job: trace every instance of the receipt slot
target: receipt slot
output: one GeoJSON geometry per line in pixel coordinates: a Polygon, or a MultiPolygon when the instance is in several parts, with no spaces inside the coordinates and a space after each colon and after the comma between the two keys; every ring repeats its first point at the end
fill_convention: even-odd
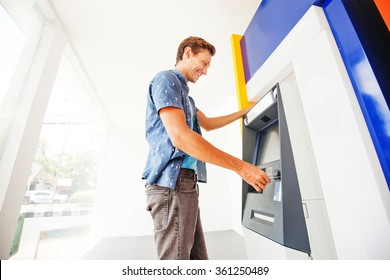
{"type": "Polygon", "coordinates": [[[270,177],[271,181],[262,192],[256,192],[254,188],[244,181],[242,187],[242,225],[254,232],[287,247],[310,254],[311,250],[308,236],[300,191],[288,129],[284,112],[282,98],[279,85],[277,84],[264,95],[244,117],[243,138],[243,160],[250,162],[259,167],[270,177]]]}

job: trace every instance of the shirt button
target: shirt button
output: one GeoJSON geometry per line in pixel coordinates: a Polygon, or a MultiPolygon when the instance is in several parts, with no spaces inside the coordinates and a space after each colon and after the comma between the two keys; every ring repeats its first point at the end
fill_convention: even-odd
{"type": "Polygon", "coordinates": [[[178,164],[176,167],[177,169],[181,167],[179,166],[178,164]]]}

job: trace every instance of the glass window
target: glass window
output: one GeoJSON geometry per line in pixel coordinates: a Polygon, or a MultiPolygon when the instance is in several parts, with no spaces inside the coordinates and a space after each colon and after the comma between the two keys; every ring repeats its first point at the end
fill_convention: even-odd
{"type": "Polygon", "coordinates": [[[95,208],[99,168],[106,137],[106,127],[98,122],[91,109],[92,105],[86,98],[87,94],[65,56],[64,55],[51,95],[43,123],[34,161],[29,180],[26,184],[26,191],[20,215],[20,221],[23,225],[18,246],[10,259],[56,259],[71,258],[84,248],[90,237],[95,208]]]}
{"type": "Polygon", "coordinates": [[[8,89],[9,85],[17,64],[18,59],[22,51],[25,41],[25,37],[24,35],[13,20],[0,4],[0,7],[0,72],[0,105],[3,103],[5,95],[8,89]]]}

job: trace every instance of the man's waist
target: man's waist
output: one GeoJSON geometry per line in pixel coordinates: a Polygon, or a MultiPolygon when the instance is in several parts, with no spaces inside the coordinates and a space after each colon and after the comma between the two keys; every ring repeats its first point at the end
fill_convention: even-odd
{"type": "Polygon", "coordinates": [[[197,181],[197,174],[195,170],[188,168],[181,168],[179,175],[179,177],[188,177],[194,179],[194,181],[197,181]]]}

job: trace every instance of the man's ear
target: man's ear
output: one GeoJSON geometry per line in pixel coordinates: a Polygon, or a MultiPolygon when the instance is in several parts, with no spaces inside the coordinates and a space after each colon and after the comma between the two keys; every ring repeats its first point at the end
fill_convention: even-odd
{"type": "Polygon", "coordinates": [[[191,53],[191,47],[187,46],[184,50],[183,54],[183,58],[189,58],[189,57],[191,53]]]}

